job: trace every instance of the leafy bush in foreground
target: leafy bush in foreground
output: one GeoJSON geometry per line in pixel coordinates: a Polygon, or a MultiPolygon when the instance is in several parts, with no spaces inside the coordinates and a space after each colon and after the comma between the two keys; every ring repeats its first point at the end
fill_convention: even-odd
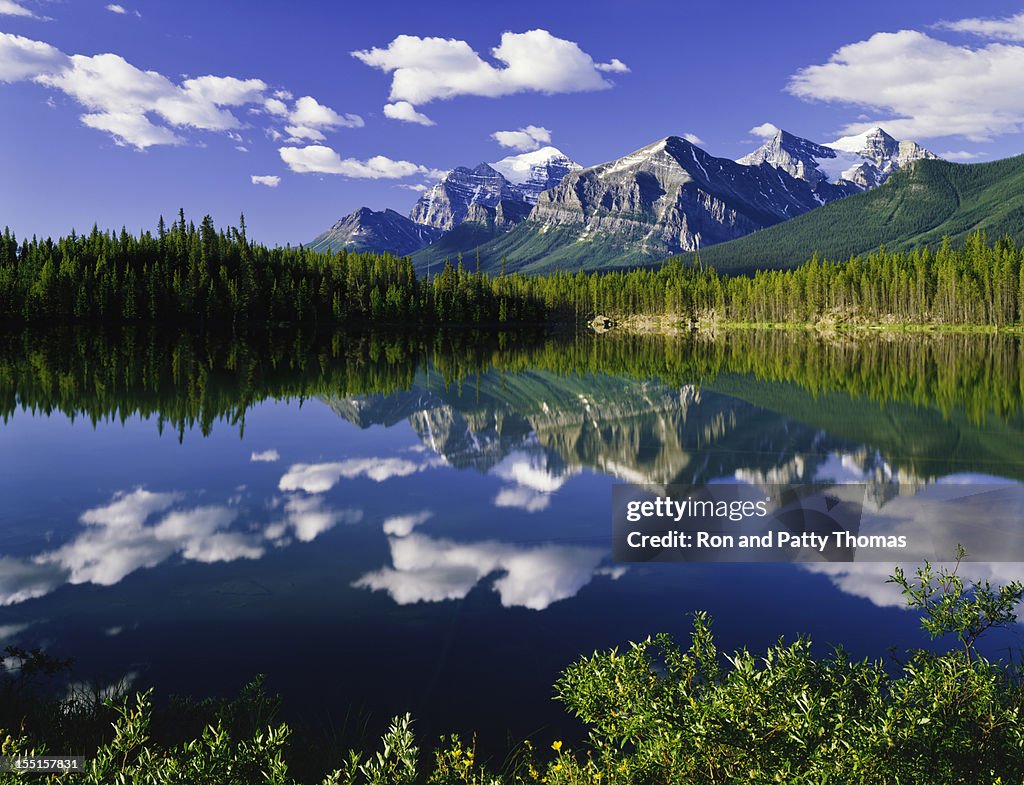
{"type": "MultiPolygon", "coordinates": [[[[474,747],[455,737],[440,740],[430,766],[422,767],[409,716],[396,718],[373,754],[350,752],[346,761],[323,780],[324,785],[386,785],[421,782],[439,785],[490,783],[679,783],[1020,783],[1024,777],[1024,691],[1017,667],[985,659],[976,649],[977,638],[988,629],[1012,623],[1024,594],[1024,583],[996,586],[984,582],[965,585],[955,569],[934,571],[927,564],[910,579],[899,569],[890,580],[900,586],[910,607],[923,612],[923,628],[934,637],[953,635],[959,644],[943,654],[915,649],[893,670],[879,661],[852,661],[841,649],[822,659],[813,658],[808,639],[778,643],[759,658],[744,650],[723,657],[716,647],[707,615],[696,613],[691,644],[685,652],[664,634],[633,645],[628,650],[597,653],[570,666],[556,683],[557,698],[590,728],[586,751],[573,752],[557,739],[540,755],[525,741],[498,771],[490,771],[477,758],[474,747]]],[[[164,748],[150,741],[151,702],[146,693],[120,705],[112,739],[92,754],[89,773],[63,778],[84,785],[115,783],[292,783],[285,757],[290,731],[282,724],[237,739],[221,717],[192,741],[164,748]]],[[[3,756],[31,751],[33,741],[0,733],[3,756]]],[[[19,781],[16,775],[0,775],[0,783],[19,781]]]]}

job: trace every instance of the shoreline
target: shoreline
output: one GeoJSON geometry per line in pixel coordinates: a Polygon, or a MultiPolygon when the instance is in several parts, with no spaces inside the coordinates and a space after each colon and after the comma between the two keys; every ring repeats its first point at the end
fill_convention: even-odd
{"type": "Polygon", "coordinates": [[[947,334],[983,334],[1024,336],[1024,324],[1006,325],[980,324],[959,324],[924,322],[838,322],[828,321],[806,322],[757,322],[702,319],[694,321],[673,314],[659,316],[637,315],[622,318],[601,316],[589,323],[590,330],[595,333],[620,332],[639,334],[681,335],[686,334],[712,334],[728,331],[776,331],[814,333],[822,335],[843,334],[847,335],[890,334],[934,335],[947,334]],[[610,322],[611,326],[595,325],[600,319],[610,322]]]}

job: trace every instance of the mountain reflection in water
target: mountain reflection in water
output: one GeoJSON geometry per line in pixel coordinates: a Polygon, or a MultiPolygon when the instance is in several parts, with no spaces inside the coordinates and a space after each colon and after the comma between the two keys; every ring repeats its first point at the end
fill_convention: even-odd
{"type": "MultiPolygon", "coordinates": [[[[576,655],[666,630],[685,637],[688,611],[704,607],[714,614],[724,645],[756,648],[798,631],[872,655],[896,639],[916,640],[916,621],[901,606],[886,564],[734,565],[615,565],[610,558],[610,486],[615,482],[866,483],[871,512],[886,525],[927,531],[927,511],[954,482],[1005,482],[1002,516],[1024,518],[1024,427],[1020,338],[1000,336],[905,336],[860,342],[844,337],[745,335],[673,339],[587,336],[513,343],[468,336],[295,336],[252,344],[212,337],[191,342],[154,335],[83,335],[9,337],[0,358],[0,489],[8,503],[0,514],[0,638],[23,646],[43,642],[97,672],[138,673],[138,682],[180,692],[217,690],[260,671],[310,715],[350,704],[380,717],[412,708],[438,731],[496,723],[501,734],[548,704],[553,675],[576,655]],[[508,681],[477,691],[445,685],[495,671],[508,681]],[[205,664],[174,659],[181,646],[204,652],[205,664]],[[508,717],[486,720],[494,700],[508,706],[508,717]]],[[[1020,564],[966,564],[964,574],[1005,580],[1021,576],[1020,564]]]]}

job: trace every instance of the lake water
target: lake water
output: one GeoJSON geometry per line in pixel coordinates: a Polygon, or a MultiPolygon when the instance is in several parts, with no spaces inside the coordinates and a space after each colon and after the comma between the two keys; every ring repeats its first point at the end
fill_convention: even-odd
{"type": "MultiPolygon", "coordinates": [[[[916,618],[900,608],[899,592],[883,583],[891,565],[701,564],[618,565],[610,558],[610,497],[615,482],[867,482],[879,506],[897,509],[946,482],[1024,480],[1021,339],[990,336],[848,338],[743,334],[707,339],[595,337],[377,336],[283,337],[246,342],[130,334],[7,336],[0,368],[0,496],[0,644],[37,645],[75,660],[75,678],[156,688],[160,694],[231,695],[259,672],[284,699],[288,718],[349,733],[411,710],[424,734],[476,730],[493,745],[534,733],[541,739],[573,735],[575,726],[552,700],[552,681],[577,656],[667,631],[685,642],[690,612],[710,610],[723,648],[763,649],[781,637],[809,633],[821,651],[840,643],[857,656],[882,655],[888,646],[922,644],[916,618]]],[[[1021,578],[1020,564],[971,565],[974,575],[1021,578]]],[[[993,644],[1019,646],[1017,629],[993,644]]]]}

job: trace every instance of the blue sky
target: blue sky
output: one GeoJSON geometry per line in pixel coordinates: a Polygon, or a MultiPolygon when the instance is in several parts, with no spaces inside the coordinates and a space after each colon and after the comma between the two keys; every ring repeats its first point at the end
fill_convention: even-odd
{"type": "Polygon", "coordinates": [[[150,228],[182,207],[197,220],[209,212],[218,223],[234,222],[244,210],[253,237],[268,243],[306,242],[338,218],[362,205],[408,212],[420,188],[446,169],[500,158],[548,141],[585,166],[607,161],[670,134],[691,134],[710,153],[736,159],[760,144],[754,129],[769,123],[822,143],[875,124],[961,161],[994,159],[1024,152],[1024,4],[987,1],[981,18],[946,0],[833,4],[728,2],[462,2],[180,2],[77,0],[0,0],[0,222],[23,234],[55,235],[101,227],[150,228]]]}

